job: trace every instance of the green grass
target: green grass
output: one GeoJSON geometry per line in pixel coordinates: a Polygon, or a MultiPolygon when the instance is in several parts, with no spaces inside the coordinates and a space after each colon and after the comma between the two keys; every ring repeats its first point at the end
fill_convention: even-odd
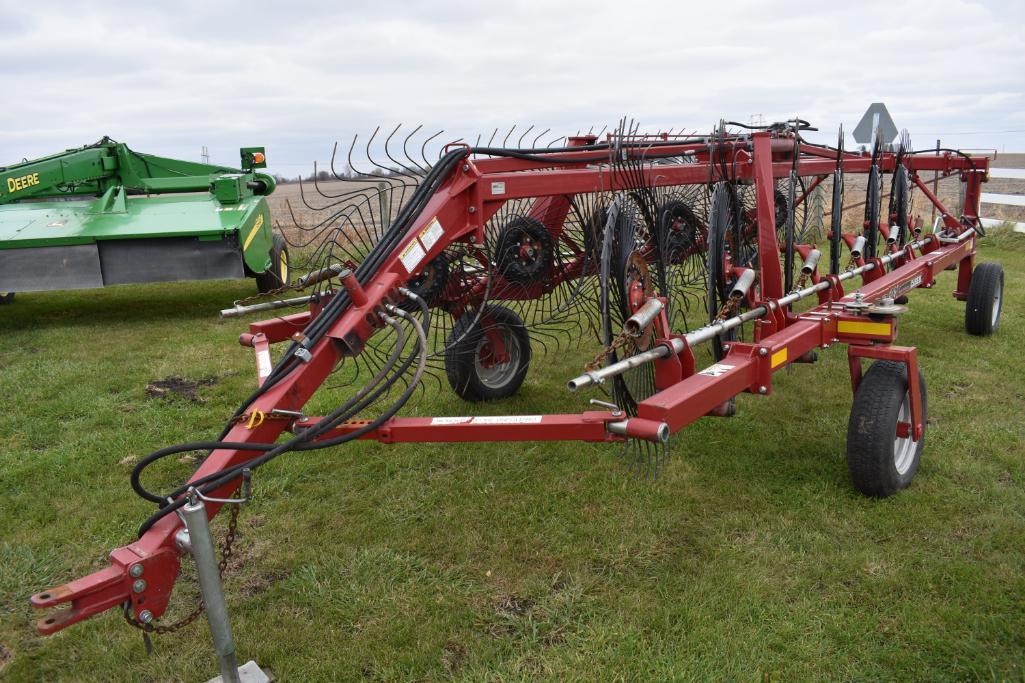
{"type": "MultiPolygon", "coordinates": [[[[825,351],[819,364],[778,374],[773,397],[742,396],[735,419],[704,419],[674,438],[672,460],[655,483],[629,475],[613,446],[550,443],[386,446],[368,443],[281,458],[255,475],[255,501],[242,512],[239,555],[225,583],[240,655],[273,670],[281,680],[1018,680],[1025,680],[1025,370],[1022,366],[1025,236],[1006,236],[982,245],[982,259],[1003,261],[1007,277],[1003,326],[994,338],[976,339],[963,333],[963,306],[950,297],[955,274],[944,272],[935,291],[916,291],[899,342],[918,346],[929,389],[930,422],[923,463],[912,488],[888,500],[867,500],[851,490],[843,457],[850,392],[843,349],[825,351]]],[[[128,542],[149,508],[128,487],[129,461],[166,444],[212,436],[253,384],[252,353],[236,344],[240,323],[218,321],[216,310],[251,292],[251,282],[116,288],[91,292],[24,295],[0,313],[0,583],[0,678],[11,680],[205,680],[217,672],[204,620],[177,635],[157,636],[152,657],[144,653],[140,636],[113,611],[45,639],[34,634],[29,594],[105,566],[107,551],[128,542]],[[172,375],[220,380],[199,390],[203,403],[147,398],[146,383],[172,375]]],[[[568,395],[563,384],[596,349],[586,342],[578,352],[550,356],[535,364],[520,395],[503,404],[471,409],[448,392],[432,392],[408,415],[585,410],[584,397],[568,395]]],[[[169,618],[191,609],[196,589],[185,580],[169,618]]],[[[192,463],[172,461],[177,475],[186,475],[192,463]]]]}

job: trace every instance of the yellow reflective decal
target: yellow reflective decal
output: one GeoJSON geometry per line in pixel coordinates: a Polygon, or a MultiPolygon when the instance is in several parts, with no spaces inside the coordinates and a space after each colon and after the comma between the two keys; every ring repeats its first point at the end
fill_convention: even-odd
{"type": "Polygon", "coordinates": [[[771,367],[775,368],[787,361],[788,357],[788,351],[786,346],[780,350],[774,353],[771,357],[771,367]]]}
{"type": "Polygon", "coordinates": [[[891,336],[891,327],[889,323],[871,322],[859,322],[842,320],[838,322],[837,329],[838,333],[859,334],[863,335],[886,336],[891,336]]]}

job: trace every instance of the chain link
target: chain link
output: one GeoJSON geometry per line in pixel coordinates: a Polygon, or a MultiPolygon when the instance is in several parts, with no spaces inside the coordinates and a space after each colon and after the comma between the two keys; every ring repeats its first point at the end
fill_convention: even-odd
{"type": "Polygon", "coordinates": [[[791,292],[798,292],[805,288],[809,275],[802,270],[799,275],[798,279],[791,292]]]}
{"type": "Polygon", "coordinates": [[[624,330],[604,349],[595,356],[590,362],[585,365],[585,371],[590,372],[598,368],[603,360],[614,351],[625,346],[627,342],[632,341],[632,336],[624,330]]]}
{"type": "MultiPolygon", "coordinates": [[[[206,609],[201,597],[199,603],[195,609],[177,622],[165,625],[143,624],[133,617],[130,612],[131,608],[130,601],[124,603],[124,617],[129,624],[147,633],[165,634],[175,632],[192,624],[206,609]]],[[[222,556],[218,566],[219,574],[222,578],[232,555],[234,543],[236,539],[238,518],[241,505],[236,504],[232,506],[229,516],[229,522],[227,531],[221,547],[222,556]]]]}
{"type": "Polygon", "coordinates": [[[718,323],[723,321],[737,311],[742,297],[731,296],[723,303],[713,323],[718,323]]]}

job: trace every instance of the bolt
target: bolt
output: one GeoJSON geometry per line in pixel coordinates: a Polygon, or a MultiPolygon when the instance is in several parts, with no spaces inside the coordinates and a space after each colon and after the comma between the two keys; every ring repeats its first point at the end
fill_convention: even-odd
{"type": "Polygon", "coordinates": [[[141,593],[146,589],[147,585],[146,581],[143,579],[138,579],[133,582],[133,591],[137,593],[141,593]]]}
{"type": "Polygon", "coordinates": [[[469,168],[469,166],[468,164],[464,164],[462,168],[463,172],[468,172],[469,168]]]}
{"type": "Polygon", "coordinates": [[[826,349],[830,348],[831,345],[828,343],[826,343],[822,345],[823,350],[824,349],[826,349]]]}
{"type": "Polygon", "coordinates": [[[476,241],[476,236],[472,235],[469,238],[469,242],[471,243],[475,243],[476,241]]]}
{"type": "Polygon", "coordinates": [[[760,386],[758,390],[759,394],[767,394],[768,390],[769,389],[765,386],[760,386]]]}
{"type": "Polygon", "coordinates": [[[472,214],[476,212],[476,208],[475,206],[472,206],[468,207],[468,211],[471,215],[472,214]]]}
{"type": "Polygon", "coordinates": [[[139,615],[139,621],[144,624],[147,624],[153,621],[153,615],[151,611],[147,610],[143,610],[139,615]]]}
{"type": "Polygon", "coordinates": [[[129,573],[132,578],[137,578],[143,574],[144,570],[143,565],[139,564],[135,564],[130,567],[129,573]]]}
{"type": "Polygon", "coordinates": [[[766,356],[768,353],[768,349],[764,347],[763,347],[759,349],[759,355],[762,356],[766,356]]]}
{"type": "Polygon", "coordinates": [[[724,351],[729,351],[731,347],[731,346],[727,344],[722,346],[723,350],[724,351]]]}

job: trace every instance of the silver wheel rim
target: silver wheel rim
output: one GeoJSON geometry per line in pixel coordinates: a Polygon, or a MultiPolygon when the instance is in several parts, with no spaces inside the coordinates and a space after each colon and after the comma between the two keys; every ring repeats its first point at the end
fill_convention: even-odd
{"type": "Polygon", "coordinates": [[[997,326],[1002,303],[1002,283],[999,283],[994,295],[992,313],[991,325],[994,329],[997,326]]]}
{"type": "MultiPolygon", "coordinates": [[[[895,470],[903,476],[909,470],[914,459],[917,444],[911,437],[914,427],[913,423],[910,428],[908,437],[895,436],[893,453],[895,470]]],[[[909,393],[906,393],[899,409],[897,418],[898,426],[901,422],[912,423],[909,393]]]]}
{"type": "Polygon", "coordinates": [[[474,364],[476,373],[481,383],[485,386],[492,389],[500,389],[509,383],[515,375],[519,366],[520,356],[519,342],[507,327],[499,326],[495,330],[501,337],[509,359],[501,363],[495,363],[485,368],[481,361],[481,355],[484,348],[489,342],[486,335],[478,342],[474,356],[474,364]]]}

